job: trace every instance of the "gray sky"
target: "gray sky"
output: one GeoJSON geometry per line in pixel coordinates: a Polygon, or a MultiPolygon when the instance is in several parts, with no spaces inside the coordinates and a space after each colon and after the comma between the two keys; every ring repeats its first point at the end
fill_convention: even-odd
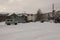
{"type": "Polygon", "coordinates": [[[0,12],[21,12],[32,13],[36,13],[37,10],[40,9],[43,11],[41,12],[48,12],[52,10],[52,3],[56,4],[55,5],[55,9],[58,10],[60,9],[59,3],[60,5],[60,0],[0,0],[0,12]]]}

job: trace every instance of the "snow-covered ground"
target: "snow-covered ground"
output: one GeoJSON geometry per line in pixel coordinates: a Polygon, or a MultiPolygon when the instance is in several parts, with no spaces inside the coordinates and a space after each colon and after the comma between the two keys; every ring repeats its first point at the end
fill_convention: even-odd
{"type": "Polygon", "coordinates": [[[60,24],[58,23],[59,24],[45,22],[45,23],[36,22],[32,23],[22,23],[24,24],[20,23],[17,25],[7,25],[3,22],[1,23],[0,24],[0,40],[60,40],[60,24]]]}

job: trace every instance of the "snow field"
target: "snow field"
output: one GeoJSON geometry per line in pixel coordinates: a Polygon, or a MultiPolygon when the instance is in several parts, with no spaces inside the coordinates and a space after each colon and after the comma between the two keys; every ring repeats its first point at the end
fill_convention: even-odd
{"type": "Polygon", "coordinates": [[[46,22],[45,23],[35,22],[31,23],[33,22],[29,23],[23,23],[25,24],[20,23],[17,25],[7,25],[3,22],[4,23],[0,23],[0,40],[60,40],[60,24],[58,22],[58,24],[46,22]]]}

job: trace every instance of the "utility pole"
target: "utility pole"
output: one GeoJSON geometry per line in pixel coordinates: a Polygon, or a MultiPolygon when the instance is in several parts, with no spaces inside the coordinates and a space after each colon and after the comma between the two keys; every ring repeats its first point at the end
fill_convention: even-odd
{"type": "Polygon", "coordinates": [[[52,14],[54,20],[55,14],[54,3],[52,5],[52,14]]]}

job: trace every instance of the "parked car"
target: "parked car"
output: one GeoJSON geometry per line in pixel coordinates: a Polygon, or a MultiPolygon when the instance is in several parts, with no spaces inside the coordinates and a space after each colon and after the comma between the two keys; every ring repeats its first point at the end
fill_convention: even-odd
{"type": "Polygon", "coordinates": [[[60,23],[60,18],[58,16],[54,21],[54,23],[60,23]]]}
{"type": "Polygon", "coordinates": [[[47,22],[51,21],[47,19],[43,19],[39,21],[42,23],[47,22]]]}
{"type": "Polygon", "coordinates": [[[11,25],[12,24],[17,25],[18,23],[19,22],[15,19],[6,19],[5,22],[7,25],[11,25]]]}

